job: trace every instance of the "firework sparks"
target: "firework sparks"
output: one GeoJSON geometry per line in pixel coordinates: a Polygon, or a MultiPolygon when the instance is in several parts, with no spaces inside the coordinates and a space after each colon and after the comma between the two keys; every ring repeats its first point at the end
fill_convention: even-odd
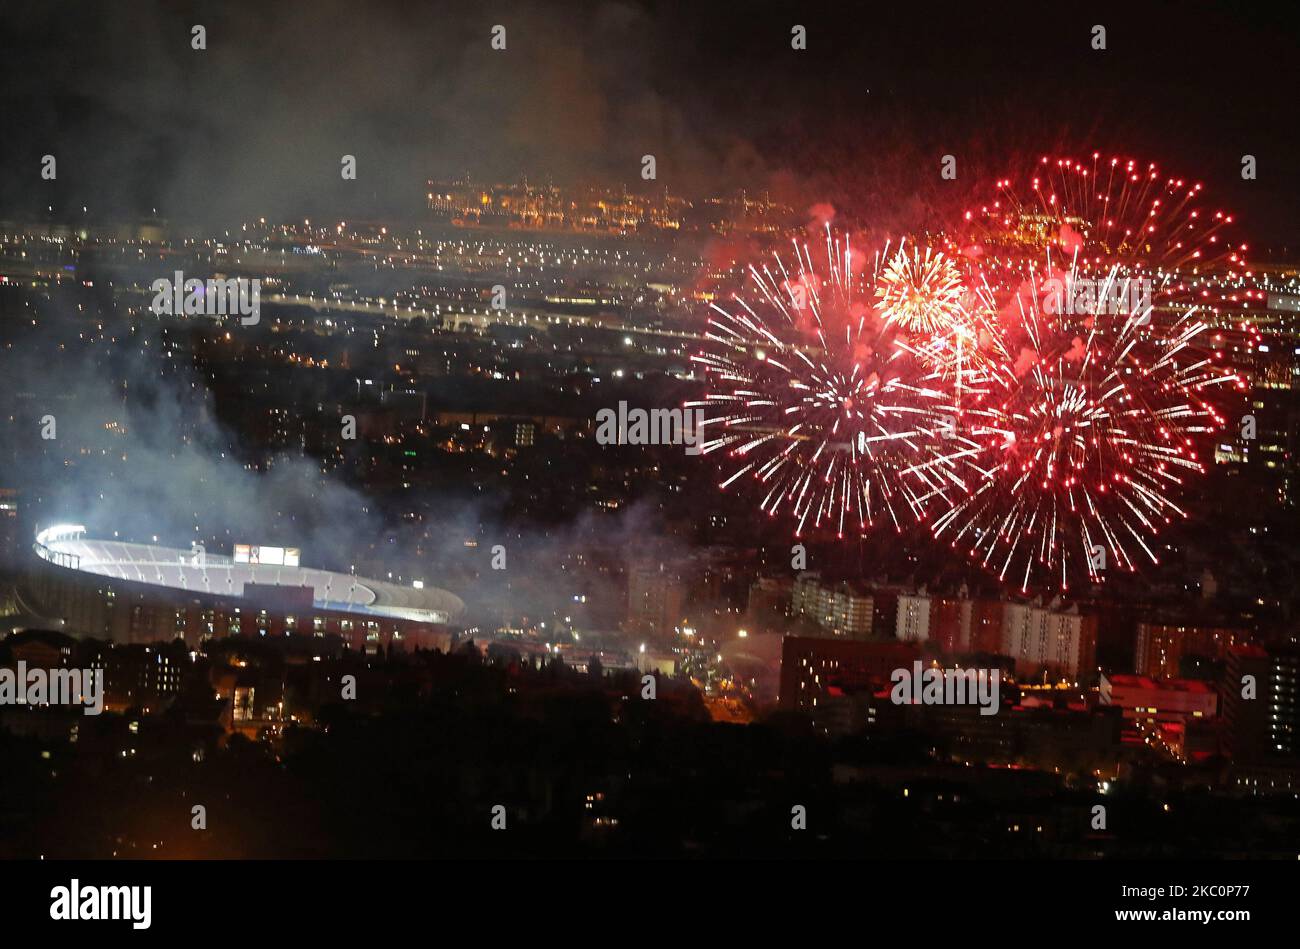
{"type": "Polygon", "coordinates": [[[1149,281],[1161,300],[1193,302],[1202,307],[1234,302],[1246,264],[1247,245],[1230,242],[1227,232],[1235,219],[1231,213],[1204,204],[1203,184],[1163,174],[1155,164],[1114,157],[1105,160],[1096,152],[1087,160],[1042,157],[1026,181],[997,180],[994,199],[965,213],[963,249],[975,249],[987,270],[1021,270],[1026,259],[1042,263],[1045,251],[1054,250],[1059,264],[1068,261],[1077,272],[1098,278],[1116,271],[1122,279],[1149,281]]]}
{"type": "Polygon", "coordinates": [[[1199,438],[1222,427],[1224,420],[1202,394],[1215,387],[1234,385],[1238,379],[1192,349],[1205,326],[1191,311],[1178,320],[1167,337],[1155,339],[1143,335],[1140,321],[1130,315],[1090,319],[1087,326],[1049,322],[1032,302],[1023,302],[1022,350],[1005,375],[1004,396],[984,414],[980,436],[995,460],[989,477],[935,522],[935,536],[965,546],[985,566],[1027,590],[1036,574],[1047,573],[1065,590],[1080,571],[1096,583],[1106,567],[1136,570],[1138,558],[1159,562],[1152,538],[1175,517],[1186,516],[1177,499],[1186,478],[1204,472],[1195,447],[1199,438]]]}
{"type": "Polygon", "coordinates": [[[968,277],[998,309],[1000,363],[989,377],[995,391],[979,413],[987,476],[934,523],[934,535],[970,552],[981,564],[1025,590],[1043,580],[1065,590],[1081,577],[1100,583],[1107,568],[1135,571],[1141,562],[1159,563],[1155,537],[1171,520],[1188,515],[1179,503],[1188,479],[1205,472],[1197,450],[1225,422],[1210,399],[1215,389],[1243,388],[1242,380],[1200,347],[1245,251],[1221,240],[1220,228],[1232,218],[1220,212],[1203,216],[1197,204],[1200,188],[1116,161],[1100,176],[1096,165],[1059,161],[1050,182],[1034,177],[1029,201],[1017,199],[1009,181],[998,182],[1001,199],[974,216],[983,229],[968,277]]]}
{"type": "Polygon", "coordinates": [[[749,269],[748,293],[737,294],[731,308],[713,305],[707,337],[717,345],[694,357],[712,386],[704,401],[690,404],[706,409],[706,428],[721,432],[704,443],[703,452],[722,452],[732,469],[721,483],[723,489],[747,477],[756,481],[762,494],[760,508],[770,515],[793,514],[798,534],[808,529],[864,530],[881,519],[897,527],[926,517],[930,505],[947,506],[946,495],[965,490],[961,469],[980,446],[955,432],[956,406],[947,380],[923,363],[899,338],[895,324],[870,305],[878,278],[875,269],[858,275],[850,242],[827,231],[824,248],[795,244],[793,271],[778,256],[769,264],[749,269]]]}
{"type": "Polygon", "coordinates": [[[912,244],[855,259],[848,240],[826,231],[824,246],[795,243],[791,269],[776,255],[768,265],[750,268],[746,287],[728,306],[713,305],[706,350],[694,357],[710,386],[701,406],[713,435],[702,449],[725,457],[724,489],[745,480],[755,483],[764,513],[793,515],[797,530],[865,531],[876,523],[918,523],[1010,584],[1067,590],[1085,580],[1100,582],[1108,569],[1131,571],[1160,560],[1158,534],[1175,519],[1187,516],[1186,487],[1206,470],[1200,452],[1224,423],[1215,394],[1246,385],[1206,343],[1227,308],[1250,305],[1240,290],[1246,247],[1227,242],[1231,215],[1201,207],[1201,187],[1119,159],[1105,164],[1096,155],[1091,163],[1046,160],[1023,192],[1000,180],[997,199],[973,212],[936,248],[912,244]]]}
{"type": "Polygon", "coordinates": [[[952,329],[964,326],[967,321],[963,305],[963,287],[958,269],[943,253],[927,248],[923,253],[917,248],[900,247],[880,276],[875,289],[879,307],[886,320],[900,325],[913,334],[945,335],[952,329]]]}

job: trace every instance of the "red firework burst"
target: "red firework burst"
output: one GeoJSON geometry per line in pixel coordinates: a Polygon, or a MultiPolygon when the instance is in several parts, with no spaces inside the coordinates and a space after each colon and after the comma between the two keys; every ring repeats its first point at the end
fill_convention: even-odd
{"type": "Polygon", "coordinates": [[[934,532],[1023,590],[1043,581],[1065,589],[1084,578],[1100,582],[1108,569],[1136,570],[1140,560],[1158,563],[1154,538],[1171,520],[1187,513],[1180,504],[1186,480],[1205,471],[1197,449],[1225,422],[1211,400],[1212,392],[1244,383],[1202,347],[1206,331],[1224,317],[1221,306],[1233,302],[1244,266],[1244,246],[1231,247],[1222,234],[1232,216],[1199,208],[1201,188],[1119,160],[1102,164],[1047,160],[1022,198],[1007,180],[998,183],[1000,198],[965,217],[974,234],[965,241],[968,279],[998,315],[997,349],[1002,360],[989,377],[995,391],[975,413],[971,437],[982,443],[986,476],[971,483],[971,493],[934,521],[934,532]]]}
{"type": "Polygon", "coordinates": [[[897,527],[924,517],[931,506],[946,508],[948,495],[964,493],[963,467],[980,446],[955,432],[956,404],[949,379],[924,362],[896,324],[875,307],[879,257],[857,261],[847,238],[836,238],[827,227],[824,246],[795,243],[793,270],[778,256],[762,267],[750,267],[747,285],[728,306],[713,305],[707,335],[714,345],[693,358],[711,384],[704,401],[689,404],[706,409],[706,429],[717,433],[702,446],[705,453],[722,452],[730,469],[720,485],[723,489],[748,476],[762,493],[760,508],[770,515],[793,514],[797,534],[809,529],[864,530],[882,518],[897,527]]]}

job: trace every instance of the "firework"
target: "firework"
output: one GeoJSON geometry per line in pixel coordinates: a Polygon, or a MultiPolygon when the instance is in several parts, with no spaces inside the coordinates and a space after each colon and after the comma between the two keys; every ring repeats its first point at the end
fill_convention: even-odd
{"type": "Polygon", "coordinates": [[[956,433],[954,420],[958,411],[949,381],[917,357],[915,348],[900,337],[896,323],[874,307],[880,255],[865,269],[855,258],[848,239],[833,236],[828,226],[823,247],[794,243],[792,269],[778,256],[762,267],[750,267],[745,290],[736,294],[730,306],[712,305],[707,337],[713,345],[694,358],[711,386],[703,401],[690,404],[706,411],[704,453],[721,452],[728,469],[721,488],[749,478],[760,497],[759,508],[770,515],[792,514],[798,534],[806,530],[861,531],[881,520],[900,527],[949,506],[948,495],[965,491],[963,466],[980,446],[956,433]]]}
{"type": "Polygon", "coordinates": [[[934,535],[964,547],[985,566],[1027,590],[1040,573],[1067,589],[1078,573],[1098,582],[1106,568],[1136,570],[1139,557],[1158,563],[1153,538],[1171,519],[1187,515],[1177,500],[1186,480],[1205,471],[1195,445],[1225,423],[1205,394],[1214,388],[1236,384],[1237,378],[1192,348],[1205,327],[1190,311],[1175,322],[1166,338],[1146,339],[1136,318],[1099,316],[1082,325],[1048,321],[1034,304],[1023,300],[1022,347],[1005,374],[1003,394],[979,414],[980,428],[972,434],[985,443],[990,474],[935,522],[934,535]]]}
{"type": "Polygon", "coordinates": [[[1019,182],[1009,177],[996,182],[994,199],[965,213],[958,246],[968,260],[973,252],[987,276],[1003,271],[1022,278],[1025,260],[1041,265],[1050,251],[1056,264],[1099,281],[1109,276],[1151,286],[1154,307],[1182,302],[1208,308],[1242,303],[1241,288],[1247,245],[1233,243],[1227,237],[1234,215],[1204,203],[1203,184],[1163,174],[1155,164],[1094,154],[1087,160],[1042,157],[1034,171],[1019,182]]]}
{"type": "Polygon", "coordinates": [[[996,333],[991,332],[992,309],[986,296],[966,286],[954,260],[935,250],[902,244],[891,257],[887,246],[882,258],[890,261],[879,273],[874,292],[881,317],[899,329],[899,345],[953,385],[958,406],[965,402],[967,389],[980,390],[992,367],[990,359],[996,357],[996,333]]]}
{"type": "Polygon", "coordinates": [[[888,322],[898,323],[909,332],[930,335],[942,335],[967,321],[963,305],[963,287],[958,269],[944,254],[928,248],[922,253],[919,249],[900,247],[880,276],[874,290],[881,313],[888,322]]]}
{"type": "Polygon", "coordinates": [[[907,243],[856,259],[848,242],[826,230],[824,246],[794,243],[792,269],[777,254],[768,265],[750,268],[746,287],[727,304],[713,305],[706,350],[694,357],[710,385],[706,398],[706,451],[725,458],[724,488],[749,482],[769,515],[792,514],[798,534],[808,529],[867,530],[875,523],[923,523],[937,537],[1023,590],[1046,586],[1062,589],[1160,561],[1158,535],[1173,520],[1185,517],[1188,482],[1204,473],[1205,443],[1226,423],[1215,403],[1223,391],[1246,386],[1208,347],[1207,331],[1223,326],[1226,310],[1250,305],[1243,283],[1246,247],[1226,240],[1231,215],[1203,207],[1201,187],[1128,162],[1046,161],[1020,191],[1008,179],[997,183],[998,196],[933,245],[907,243]]]}
{"type": "Polygon", "coordinates": [[[1139,175],[1134,164],[1115,161],[1101,176],[1094,165],[1060,161],[1050,182],[1035,176],[1028,199],[1017,199],[1009,181],[998,182],[1002,198],[966,219],[980,225],[965,277],[997,313],[997,349],[1001,357],[989,378],[993,390],[975,415],[971,437],[985,446],[980,461],[987,475],[970,483],[970,494],[934,520],[934,535],[964,549],[1001,578],[1026,590],[1043,581],[1065,590],[1084,577],[1099,583],[1107,569],[1137,570],[1141,562],[1159,563],[1155,536],[1173,520],[1188,515],[1181,502],[1188,480],[1205,472],[1198,448],[1225,422],[1212,401],[1216,392],[1244,384],[1203,347],[1206,331],[1220,318],[1219,303],[1233,300],[1231,289],[1244,252],[1222,241],[1221,228],[1232,216],[1199,209],[1200,186],[1159,177],[1153,165],[1139,175]]]}

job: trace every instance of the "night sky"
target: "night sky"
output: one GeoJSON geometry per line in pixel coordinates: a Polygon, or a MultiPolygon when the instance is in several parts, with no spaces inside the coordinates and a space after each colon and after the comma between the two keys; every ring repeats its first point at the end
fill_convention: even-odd
{"type": "Polygon", "coordinates": [[[6,126],[0,150],[0,217],[19,217],[53,208],[57,220],[113,220],[156,213],[179,226],[211,228],[262,215],[276,221],[306,216],[398,220],[420,215],[427,177],[455,176],[640,186],[640,156],[656,155],[659,185],[690,196],[736,189],[765,190],[796,205],[828,201],[847,215],[906,228],[1044,154],[1113,154],[1157,162],[1164,171],[1204,182],[1209,195],[1237,212],[1256,253],[1296,258],[1297,246],[1296,15],[1293,10],[1208,3],[1082,4],[571,3],[501,4],[335,0],[186,3],[12,2],[6,4],[1,65],[6,126]],[[344,153],[358,156],[358,181],[342,181],[338,162],[344,153]],[[958,157],[958,182],[939,180],[943,154],[958,157]],[[507,50],[492,51],[489,31],[497,22],[508,27],[507,50]],[[43,154],[58,157],[58,181],[39,179],[43,154]],[[1258,181],[1239,178],[1243,154],[1257,157],[1258,181]],[[808,27],[808,50],[791,50],[792,25],[808,27]],[[190,26],[207,27],[207,50],[190,49],[190,26]],[[1107,50],[1091,49],[1092,25],[1107,27],[1107,50]]]}

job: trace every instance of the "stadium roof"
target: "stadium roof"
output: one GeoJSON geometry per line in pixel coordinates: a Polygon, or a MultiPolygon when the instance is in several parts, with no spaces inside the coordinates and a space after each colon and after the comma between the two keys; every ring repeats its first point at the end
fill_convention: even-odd
{"type": "Polygon", "coordinates": [[[236,563],[229,557],[216,554],[197,555],[192,551],[163,546],[86,538],[81,525],[60,525],[38,532],[35,550],[43,559],[63,567],[97,575],[185,591],[242,598],[247,583],[295,588],[312,587],[314,608],[422,622],[447,623],[459,615],[465,606],[458,596],[436,587],[415,588],[312,568],[269,564],[236,563]]]}

